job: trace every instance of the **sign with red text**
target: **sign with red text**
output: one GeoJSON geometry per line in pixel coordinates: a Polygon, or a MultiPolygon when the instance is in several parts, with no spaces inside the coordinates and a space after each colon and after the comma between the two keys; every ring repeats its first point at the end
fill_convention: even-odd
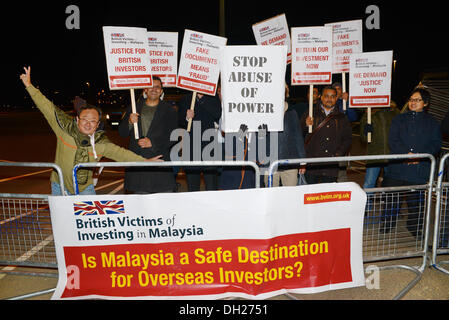
{"type": "Polygon", "coordinates": [[[222,105],[222,130],[227,133],[238,132],[241,124],[245,124],[250,132],[256,132],[259,126],[266,124],[269,131],[283,131],[284,104],[285,98],[286,46],[227,46],[221,48],[221,83],[222,105]]]}
{"type": "Polygon", "coordinates": [[[338,73],[349,72],[349,59],[351,54],[363,52],[363,24],[362,20],[353,20],[349,21],[326,24],[324,25],[331,27],[333,31],[333,73],[338,73]]]}
{"type": "Polygon", "coordinates": [[[279,45],[287,47],[287,63],[291,63],[291,42],[289,30],[285,14],[281,14],[274,17],[255,24],[254,23],[252,27],[255,38],[258,45],[279,45]]]}
{"type": "Polygon", "coordinates": [[[151,31],[147,33],[148,37],[149,54],[151,67],[151,74],[154,76],[158,76],[162,81],[164,87],[175,87],[177,78],[178,36],[178,32],[157,32],[151,31]]]}
{"type": "Polygon", "coordinates": [[[59,275],[58,283],[52,299],[219,299],[229,297],[240,297],[250,299],[263,299],[285,293],[312,293],[365,285],[362,254],[363,221],[366,193],[354,182],[286,187],[223,191],[142,195],[107,195],[62,197],[50,196],[49,200],[59,275]]]}
{"type": "Polygon", "coordinates": [[[223,37],[216,36],[186,29],[184,35],[181,53],[178,75],[177,87],[188,90],[210,95],[215,95],[219,74],[219,48],[226,45],[227,39],[223,37]]]}
{"type": "Polygon", "coordinates": [[[332,84],[332,28],[328,27],[302,27],[300,28],[292,28],[292,61],[291,84],[297,85],[332,84]]]}
{"type": "Polygon", "coordinates": [[[350,86],[350,107],[390,107],[392,65],[393,51],[383,51],[381,52],[376,52],[353,54],[350,58],[350,78],[349,82],[350,86]]]}
{"type": "Polygon", "coordinates": [[[152,87],[151,69],[148,51],[148,46],[147,31],[145,28],[123,27],[103,27],[103,32],[105,48],[109,86],[111,90],[141,88],[152,87]]]}

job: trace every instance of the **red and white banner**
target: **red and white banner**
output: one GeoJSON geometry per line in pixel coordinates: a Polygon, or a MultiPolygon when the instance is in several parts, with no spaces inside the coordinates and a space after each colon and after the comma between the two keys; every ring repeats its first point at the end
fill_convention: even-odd
{"type": "Polygon", "coordinates": [[[109,84],[111,90],[142,88],[152,87],[152,79],[150,69],[150,64],[148,50],[147,30],[145,28],[123,27],[103,27],[103,32],[109,84]]]}
{"type": "Polygon", "coordinates": [[[178,40],[178,32],[155,32],[151,31],[147,33],[148,37],[149,53],[151,68],[151,72],[153,76],[158,76],[162,81],[164,87],[176,87],[177,74],[178,40]]]}
{"type": "Polygon", "coordinates": [[[292,61],[291,84],[296,85],[330,84],[332,80],[332,28],[328,27],[302,27],[300,28],[292,28],[292,61]]]}
{"type": "Polygon", "coordinates": [[[350,98],[350,107],[388,107],[390,106],[393,51],[384,51],[380,52],[375,52],[352,54],[350,60],[350,85],[349,92],[351,93],[350,98]]]}
{"type": "Polygon", "coordinates": [[[49,197],[52,222],[60,278],[52,299],[83,299],[90,298],[127,299],[216,299],[228,297],[263,299],[285,293],[312,293],[365,285],[362,255],[363,220],[366,194],[356,183],[345,183],[257,189],[145,195],[113,195],[49,197]]]}
{"type": "Polygon", "coordinates": [[[325,26],[331,27],[333,31],[333,73],[338,73],[349,72],[350,55],[356,53],[361,53],[363,50],[363,20],[353,20],[349,21],[325,24],[325,26]]]}
{"type": "Polygon", "coordinates": [[[189,30],[185,29],[180,60],[180,65],[178,75],[177,87],[188,90],[210,95],[215,95],[219,74],[219,48],[226,45],[227,39],[222,37],[189,30]]]}
{"type": "Polygon", "coordinates": [[[269,45],[278,45],[287,47],[287,63],[291,63],[291,42],[289,30],[285,14],[281,14],[271,18],[252,25],[253,31],[257,44],[262,46],[269,45]]]}

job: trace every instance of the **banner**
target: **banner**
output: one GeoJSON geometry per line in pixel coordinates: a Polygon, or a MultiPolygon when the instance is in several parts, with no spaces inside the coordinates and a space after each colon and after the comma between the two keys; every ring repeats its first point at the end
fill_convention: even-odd
{"type": "Polygon", "coordinates": [[[292,28],[292,60],[291,85],[297,85],[332,84],[332,28],[328,27],[302,27],[300,28],[292,28]]]}
{"type": "Polygon", "coordinates": [[[143,88],[152,87],[151,69],[148,51],[148,46],[147,31],[145,28],[123,27],[103,27],[103,32],[109,84],[110,90],[143,88]]]}
{"type": "Polygon", "coordinates": [[[290,35],[286,18],[285,14],[281,14],[274,17],[255,24],[254,23],[252,27],[255,38],[258,45],[277,45],[286,46],[288,50],[287,53],[287,63],[291,63],[291,42],[290,35]]]}
{"type": "Polygon", "coordinates": [[[261,124],[266,124],[269,131],[283,131],[283,124],[285,92],[286,54],[287,48],[283,46],[227,46],[221,48],[221,83],[222,105],[222,131],[227,132],[238,132],[241,124],[247,125],[250,132],[255,132],[261,124]]]}
{"type": "Polygon", "coordinates": [[[222,37],[207,34],[186,29],[184,35],[179,67],[177,87],[188,90],[210,95],[215,95],[219,74],[219,47],[226,45],[227,39],[222,37]]]}
{"type": "Polygon", "coordinates": [[[151,72],[153,76],[158,76],[162,81],[164,87],[176,87],[178,52],[178,32],[155,32],[151,31],[147,33],[148,37],[149,52],[151,68],[151,72]]]}
{"type": "Polygon", "coordinates": [[[383,51],[381,52],[376,52],[353,54],[350,58],[350,107],[390,107],[392,65],[393,51],[383,51]]]}
{"type": "Polygon", "coordinates": [[[113,299],[216,299],[228,297],[263,299],[285,293],[312,293],[365,285],[362,255],[363,221],[366,193],[354,182],[274,188],[144,195],[49,196],[52,223],[59,273],[58,283],[52,299],[108,298],[113,299]]]}
{"type": "Polygon", "coordinates": [[[331,27],[333,31],[333,73],[338,73],[349,72],[349,67],[350,55],[356,53],[361,53],[363,50],[363,20],[353,20],[349,21],[325,24],[325,26],[331,27]]]}

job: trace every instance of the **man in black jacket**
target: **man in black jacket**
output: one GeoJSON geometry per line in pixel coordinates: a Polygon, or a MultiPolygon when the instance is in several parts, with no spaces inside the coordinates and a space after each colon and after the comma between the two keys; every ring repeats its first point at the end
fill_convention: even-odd
{"type": "MultiPolygon", "coordinates": [[[[216,96],[210,96],[197,93],[195,103],[194,110],[190,109],[192,98],[192,94],[188,94],[181,98],[178,104],[179,109],[178,112],[179,126],[182,128],[187,128],[188,121],[192,118],[192,124],[190,133],[189,145],[184,145],[182,149],[190,148],[190,160],[195,161],[203,160],[200,155],[205,147],[211,141],[202,141],[203,134],[206,130],[214,128],[214,121],[218,124],[222,111],[220,99],[216,96]],[[193,147],[196,145],[201,146],[201,152],[193,147]]],[[[203,174],[206,190],[217,190],[218,186],[218,172],[216,167],[185,167],[186,176],[188,191],[200,191],[201,171],[203,174]]],[[[210,156],[213,157],[212,153],[210,156]]]]}
{"type": "MultiPolygon", "coordinates": [[[[170,161],[170,149],[173,143],[170,140],[170,133],[177,128],[177,114],[175,108],[166,102],[159,100],[163,92],[162,81],[157,77],[153,77],[153,87],[144,90],[144,97],[139,99],[136,104],[136,113],[132,113],[130,106],[119,126],[119,134],[123,137],[130,137],[129,146],[130,150],[146,158],[156,155],[162,154],[165,161],[170,161]],[[138,124],[139,134],[140,138],[135,140],[133,126],[134,122],[138,124]]],[[[174,192],[176,183],[174,175],[171,167],[131,167],[126,169],[125,178],[125,189],[127,193],[132,193],[141,194],[163,192],[174,192]]]]}
{"type": "MultiPolygon", "coordinates": [[[[340,157],[345,156],[351,147],[352,139],[352,130],[349,121],[345,115],[336,108],[337,94],[336,89],[327,86],[323,88],[320,102],[314,106],[313,113],[313,118],[309,117],[308,113],[302,114],[301,123],[303,130],[308,130],[309,125],[313,125],[313,132],[306,135],[305,142],[306,153],[308,158],[331,157],[340,157]]],[[[336,182],[338,175],[338,163],[325,163],[327,164],[309,165],[306,172],[306,179],[309,184],[332,182],[336,182]]]]}

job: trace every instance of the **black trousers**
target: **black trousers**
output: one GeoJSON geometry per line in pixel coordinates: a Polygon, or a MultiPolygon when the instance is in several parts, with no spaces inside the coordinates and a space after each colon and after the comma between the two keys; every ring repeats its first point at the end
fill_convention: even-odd
{"type": "Polygon", "coordinates": [[[218,169],[207,169],[203,170],[199,169],[190,169],[184,168],[186,174],[186,178],[187,186],[189,192],[200,191],[201,175],[202,171],[205,183],[206,190],[209,191],[218,190],[218,169]]]}

